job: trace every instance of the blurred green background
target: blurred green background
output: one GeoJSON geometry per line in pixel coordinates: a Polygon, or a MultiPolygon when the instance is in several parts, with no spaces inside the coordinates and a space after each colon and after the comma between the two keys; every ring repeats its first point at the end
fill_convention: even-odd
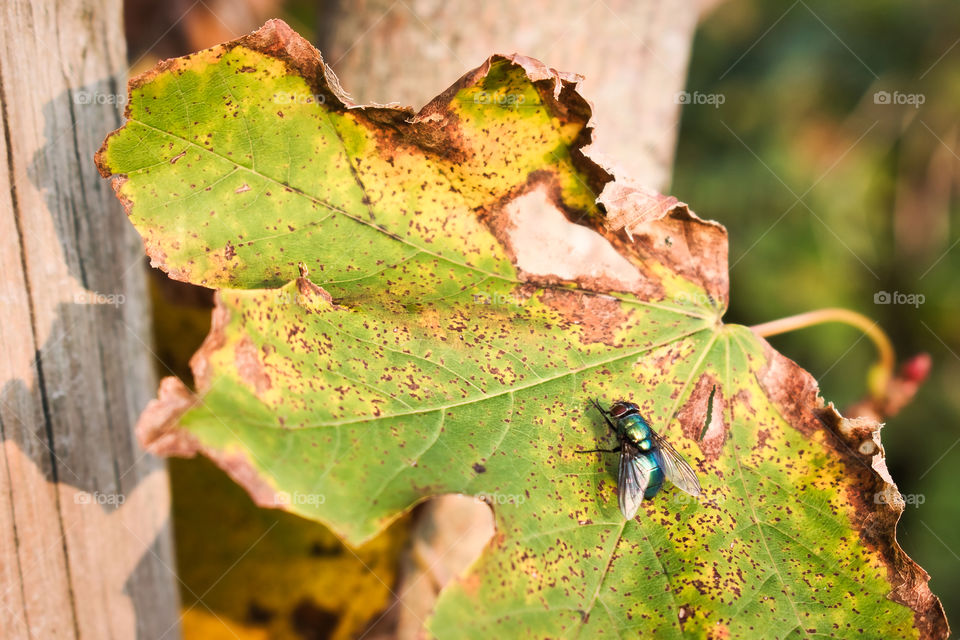
{"type": "MultiPolygon", "coordinates": [[[[895,2],[847,3],[740,0],[721,3],[703,19],[696,33],[686,92],[723,95],[723,105],[685,104],[671,192],[702,216],[723,222],[730,235],[731,305],[726,320],[750,325],[822,307],[843,306],[874,318],[889,334],[901,359],[922,351],[934,356],[931,377],[910,405],[888,421],[882,435],[890,470],[902,493],[923,495],[923,504],[906,507],[897,535],[906,552],[932,575],[931,589],[940,597],[954,626],[960,623],[960,513],[954,474],[960,466],[960,325],[958,321],[960,260],[957,187],[960,170],[957,108],[960,103],[960,2],[895,2]],[[924,295],[923,305],[875,304],[874,295],[881,291],[924,295]],[[900,96],[921,95],[922,105],[893,104],[900,96]],[[884,91],[892,96],[888,105],[874,95],[884,91]]],[[[844,408],[865,393],[865,371],[875,357],[874,346],[857,331],[842,325],[824,325],[769,339],[771,343],[818,378],[824,397],[844,408]]]]}

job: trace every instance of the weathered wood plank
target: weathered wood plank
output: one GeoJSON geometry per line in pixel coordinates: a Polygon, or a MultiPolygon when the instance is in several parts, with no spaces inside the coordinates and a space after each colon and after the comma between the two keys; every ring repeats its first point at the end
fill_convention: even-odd
{"type": "Polygon", "coordinates": [[[52,4],[14,0],[0,5],[4,36],[0,44],[0,92],[4,130],[0,198],[0,349],[0,424],[4,446],[0,472],[0,616],[4,638],[156,638],[177,635],[177,603],[169,528],[169,494],[164,466],[138,449],[130,427],[155,388],[149,344],[148,306],[140,244],[106,184],[99,178],[91,158],[106,133],[120,125],[126,66],[120,0],[69,0],[52,4]]]}

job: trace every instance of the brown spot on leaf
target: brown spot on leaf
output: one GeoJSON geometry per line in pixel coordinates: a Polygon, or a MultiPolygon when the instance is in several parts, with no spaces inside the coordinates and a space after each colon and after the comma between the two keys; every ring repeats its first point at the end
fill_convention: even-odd
{"type": "Polygon", "coordinates": [[[277,493],[275,489],[265,481],[264,471],[256,467],[246,453],[236,452],[231,453],[203,446],[201,452],[215,463],[237,483],[247,491],[254,502],[259,506],[267,508],[286,508],[290,503],[289,497],[277,493]]]}
{"type": "Polygon", "coordinates": [[[227,306],[223,303],[221,294],[218,290],[213,296],[214,306],[211,316],[211,326],[208,334],[199,348],[191,358],[189,364],[194,377],[194,386],[197,393],[201,394],[207,391],[212,385],[213,372],[210,360],[212,356],[226,344],[225,330],[230,320],[230,314],[227,306]]]}
{"type": "Polygon", "coordinates": [[[472,572],[464,576],[460,581],[460,583],[465,592],[472,597],[476,596],[482,584],[481,576],[477,572],[472,572]]]}
{"type": "Polygon", "coordinates": [[[263,364],[260,359],[260,352],[249,336],[244,335],[234,348],[235,357],[234,361],[239,377],[259,394],[270,389],[272,385],[269,375],[265,372],[263,364]]]}
{"type": "Polygon", "coordinates": [[[563,329],[567,331],[574,331],[579,327],[582,332],[583,341],[588,344],[599,343],[616,346],[616,333],[627,320],[622,304],[614,298],[607,296],[588,294],[576,291],[557,289],[546,289],[542,295],[542,302],[562,315],[571,325],[563,329]]]}
{"type": "Polygon", "coordinates": [[[176,426],[182,415],[199,403],[198,397],[191,393],[181,381],[174,377],[166,377],[161,382],[157,399],[151,401],[141,415],[135,428],[139,441],[146,450],[157,455],[188,457],[201,453],[213,461],[247,491],[259,506],[274,507],[284,504],[272,487],[265,482],[261,471],[252,466],[244,453],[229,453],[204,446],[190,432],[176,426]]]}
{"type": "Polygon", "coordinates": [[[721,623],[717,623],[709,630],[708,635],[709,640],[729,640],[731,636],[727,625],[721,623]]]}
{"type": "Polygon", "coordinates": [[[681,605],[678,609],[678,619],[682,630],[683,629],[686,621],[692,614],[690,610],[687,605],[681,605]]]}
{"type": "Polygon", "coordinates": [[[622,182],[611,182],[605,186],[604,203],[608,212],[606,223],[609,229],[616,231],[623,229],[630,235],[644,225],[664,218],[676,208],[682,204],[676,197],[663,195],[656,191],[642,186],[628,186],[622,182]]]}
{"type": "Polygon", "coordinates": [[[794,362],[775,351],[768,343],[764,343],[767,360],[765,366],[757,375],[757,379],[766,394],[789,423],[808,437],[822,427],[822,423],[812,411],[823,407],[823,402],[819,395],[818,385],[811,375],[794,362]]]}
{"type": "Polygon", "coordinates": [[[199,403],[199,399],[177,377],[166,377],[161,380],[157,398],[150,401],[138,419],[135,429],[139,442],[147,450],[157,455],[170,456],[191,457],[201,449],[200,443],[190,433],[178,428],[177,425],[182,415],[199,403]]]}
{"type": "Polygon", "coordinates": [[[328,305],[335,309],[341,308],[334,304],[333,299],[327,291],[314,283],[302,274],[296,281],[296,286],[299,294],[304,302],[315,300],[321,300],[328,305]]]}
{"type": "Polygon", "coordinates": [[[880,425],[876,419],[868,417],[846,418],[842,417],[835,424],[835,433],[848,445],[859,453],[869,456],[882,451],[879,441],[879,433],[880,425]]]}
{"type": "Polygon", "coordinates": [[[697,442],[708,461],[716,460],[721,454],[729,429],[729,425],[726,416],[726,405],[722,388],[716,378],[709,374],[702,374],[698,379],[688,400],[678,412],[677,416],[682,426],[683,432],[686,437],[697,442]]]}
{"type": "Polygon", "coordinates": [[[606,184],[598,200],[606,209],[611,230],[626,228],[631,235],[630,242],[622,243],[624,253],[636,253],[644,260],[654,260],[703,287],[707,294],[723,308],[727,306],[729,285],[728,272],[728,246],[726,230],[721,224],[699,218],[684,204],[675,199],[632,184],[626,180],[606,184]]]}
{"type": "Polygon", "coordinates": [[[758,441],[755,449],[759,451],[765,448],[773,448],[766,443],[771,437],[771,432],[767,429],[759,429],[757,432],[757,439],[758,441]]]}

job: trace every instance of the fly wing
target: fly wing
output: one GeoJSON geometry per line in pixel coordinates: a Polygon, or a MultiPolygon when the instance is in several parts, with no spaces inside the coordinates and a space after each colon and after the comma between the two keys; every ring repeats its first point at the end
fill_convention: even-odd
{"type": "Polygon", "coordinates": [[[681,490],[695,497],[700,495],[702,491],[697,475],[684,458],[674,448],[668,441],[651,429],[651,435],[654,442],[658,462],[666,477],[681,490]]]}
{"type": "Polygon", "coordinates": [[[624,517],[628,520],[633,519],[636,514],[643,499],[649,480],[649,471],[639,464],[638,458],[641,454],[638,449],[625,442],[622,446],[619,464],[618,485],[619,499],[619,507],[624,517]]]}

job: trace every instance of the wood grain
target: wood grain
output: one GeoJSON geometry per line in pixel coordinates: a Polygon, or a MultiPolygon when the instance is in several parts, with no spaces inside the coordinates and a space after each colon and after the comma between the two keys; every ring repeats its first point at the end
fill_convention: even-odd
{"type": "Polygon", "coordinates": [[[163,464],[139,450],[130,428],[156,387],[149,345],[149,311],[140,243],[107,185],[99,178],[91,157],[106,133],[120,125],[127,66],[119,0],[67,0],[49,4],[13,0],[0,4],[4,35],[0,43],[0,95],[4,131],[0,148],[0,252],[0,437],[0,627],[4,638],[158,638],[178,635],[178,616],[169,521],[169,489],[163,464]]]}

